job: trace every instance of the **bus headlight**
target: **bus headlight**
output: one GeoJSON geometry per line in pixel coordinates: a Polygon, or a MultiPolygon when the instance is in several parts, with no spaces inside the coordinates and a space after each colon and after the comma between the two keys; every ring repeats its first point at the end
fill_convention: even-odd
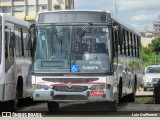
{"type": "Polygon", "coordinates": [[[47,85],[43,85],[43,89],[46,90],[47,90],[51,87],[47,85]]]}
{"type": "Polygon", "coordinates": [[[92,85],[90,89],[93,90],[98,90],[99,86],[97,85],[93,85],[93,87],[92,85]]]}
{"type": "Polygon", "coordinates": [[[40,89],[47,90],[51,87],[47,85],[45,85],[37,84],[34,88],[32,84],[32,87],[33,89],[42,90],[40,89]]]}
{"type": "Polygon", "coordinates": [[[44,87],[41,85],[37,84],[36,87],[36,89],[42,89],[44,87]]]}
{"type": "Polygon", "coordinates": [[[105,89],[105,85],[100,85],[99,88],[100,90],[104,90],[105,89]]]}
{"type": "Polygon", "coordinates": [[[93,85],[93,87],[92,85],[90,89],[93,90],[104,90],[105,89],[105,85],[93,85]]]}

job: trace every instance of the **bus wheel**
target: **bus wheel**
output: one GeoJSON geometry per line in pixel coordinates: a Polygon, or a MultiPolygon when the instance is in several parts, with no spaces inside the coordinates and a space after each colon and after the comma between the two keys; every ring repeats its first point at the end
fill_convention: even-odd
{"type": "Polygon", "coordinates": [[[59,103],[55,102],[47,102],[49,112],[53,112],[58,111],[59,107],[59,103]]]}
{"type": "Polygon", "coordinates": [[[118,97],[119,102],[123,101],[122,100],[122,90],[123,88],[122,83],[122,79],[119,84],[118,97]]]}
{"type": "Polygon", "coordinates": [[[130,102],[135,102],[135,92],[132,93],[127,96],[127,101],[130,102]]]}
{"type": "Polygon", "coordinates": [[[126,96],[126,98],[125,98],[127,102],[135,102],[136,89],[137,88],[136,85],[136,81],[132,89],[132,93],[126,96]]]}
{"type": "Polygon", "coordinates": [[[158,86],[155,86],[154,91],[155,102],[156,104],[160,104],[160,85],[156,85],[158,86]]]}

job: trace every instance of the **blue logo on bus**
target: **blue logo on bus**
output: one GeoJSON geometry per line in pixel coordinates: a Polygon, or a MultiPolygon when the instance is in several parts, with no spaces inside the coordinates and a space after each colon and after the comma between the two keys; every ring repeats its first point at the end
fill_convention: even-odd
{"type": "Polygon", "coordinates": [[[78,72],[78,65],[71,65],[71,72],[78,72]]]}

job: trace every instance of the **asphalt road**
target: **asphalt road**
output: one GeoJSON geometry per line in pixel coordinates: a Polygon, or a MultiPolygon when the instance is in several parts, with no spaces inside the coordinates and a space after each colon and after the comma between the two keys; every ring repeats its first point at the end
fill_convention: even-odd
{"type": "Polygon", "coordinates": [[[47,116],[45,117],[51,116],[49,117],[56,116],[63,116],[67,117],[72,116],[70,117],[79,116],[87,116],[100,117],[109,116],[107,117],[114,116],[118,116],[116,117],[122,116],[120,117],[127,116],[133,116],[142,113],[154,114],[156,113],[159,117],[160,115],[160,104],[156,104],[154,103],[153,92],[154,91],[150,90],[146,92],[142,91],[137,91],[137,95],[136,100],[135,102],[122,102],[118,104],[118,108],[117,112],[113,112],[105,111],[104,107],[103,105],[99,105],[99,103],[82,103],[74,104],[62,103],[61,102],[59,111],[52,113],[48,112],[47,103],[45,102],[35,102],[27,105],[27,104],[20,106],[20,109],[19,107],[18,112],[37,112],[42,114],[42,116],[47,116]]]}

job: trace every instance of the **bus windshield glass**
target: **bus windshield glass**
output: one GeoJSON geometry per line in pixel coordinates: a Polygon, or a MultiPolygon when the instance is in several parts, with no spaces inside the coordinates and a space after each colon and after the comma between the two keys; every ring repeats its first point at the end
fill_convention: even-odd
{"type": "Polygon", "coordinates": [[[110,72],[111,60],[111,51],[110,45],[111,47],[110,38],[110,30],[109,26],[105,25],[96,25],[92,24],[78,25],[55,25],[51,24],[49,25],[45,25],[37,26],[36,29],[36,47],[34,57],[34,72],[45,72],[66,73],[105,73],[110,72]]]}
{"type": "Polygon", "coordinates": [[[2,43],[2,16],[0,16],[0,64],[1,62],[1,55],[2,43]]]}

